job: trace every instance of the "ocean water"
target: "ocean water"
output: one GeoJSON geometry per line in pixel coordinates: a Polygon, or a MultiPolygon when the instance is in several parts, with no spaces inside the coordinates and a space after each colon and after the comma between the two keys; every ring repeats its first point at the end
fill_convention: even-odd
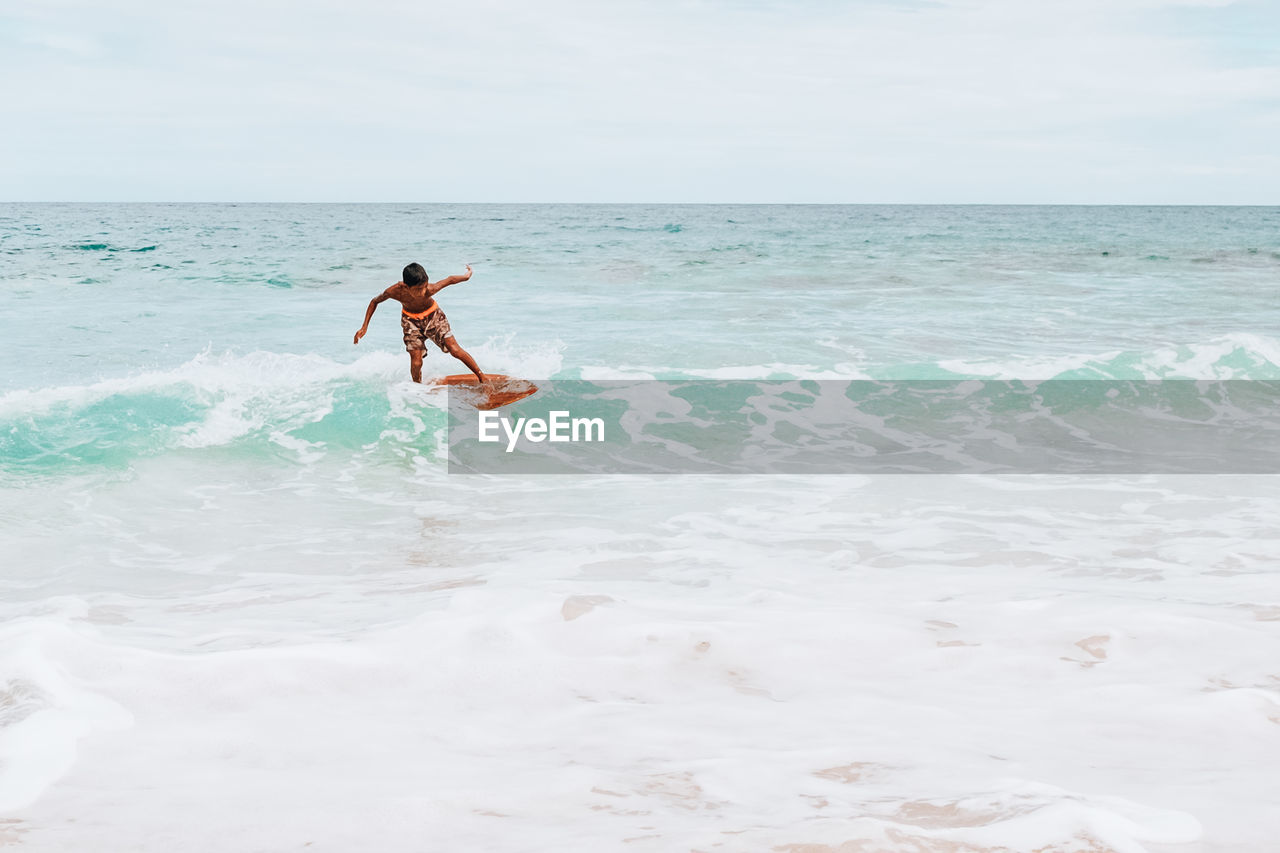
{"type": "MultiPolygon", "coordinates": [[[[1280,208],[432,205],[7,205],[0,208],[0,844],[30,851],[421,850],[848,851],[1259,851],[1280,834],[1280,509],[1280,485],[1273,476],[460,476],[447,473],[444,396],[410,383],[394,307],[382,306],[360,346],[351,345],[368,300],[416,259],[436,278],[474,264],[475,277],[440,294],[457,338],[486,370],[536,379],[1280,379],[1280,208]]],[[[459,372],[456,361],[432,351],[427,375],[459,372]]]]}

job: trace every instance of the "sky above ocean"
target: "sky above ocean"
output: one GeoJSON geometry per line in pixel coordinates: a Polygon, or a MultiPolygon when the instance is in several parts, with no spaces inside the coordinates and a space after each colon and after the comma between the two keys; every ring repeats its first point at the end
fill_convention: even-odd
{"type": "Polygon", "coordinates": [[[1280,196],[1280,4],[1265,0],[1099,0],[888,2],[689,2],[407,3],[400,0],[162,4],[144,0],[43,2],[9,0],[0,12],[0,74],[8,131],[0,137],[0,201],[343,201],[1100,203],[1267,204],[1280,196]]]}

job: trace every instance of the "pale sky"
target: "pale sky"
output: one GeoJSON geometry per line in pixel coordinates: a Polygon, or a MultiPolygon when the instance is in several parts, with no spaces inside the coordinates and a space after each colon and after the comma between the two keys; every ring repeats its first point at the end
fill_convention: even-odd
{"type": "Polygon", "coordinates": [[[366,201],[992,203],[1280,203],[1280,0],[695,0],[543,0],[539,2],[396,0],[217,0],[0,0],[0,201],[366,201]]]}

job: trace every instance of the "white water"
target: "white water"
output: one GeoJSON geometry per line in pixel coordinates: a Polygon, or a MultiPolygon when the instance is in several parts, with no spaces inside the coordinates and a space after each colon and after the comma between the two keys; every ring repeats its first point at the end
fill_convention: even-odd
{"type": "MultiPolygon", "coordinates": [[[[891,477],[800,482],[618,479],[439,480],[414,466],[401,474],[431,487],[409,504],[353,480],[347,499],[317,494],[302,482],[271,484],[269,503],[245,501],[232,471],[223,489],[192,489],[178,504],[132,507],[131,528],[152,531],[147,544],[118,534],[93,595],[53,594],[6,606],[0,670],[9,674],[4,735],[3,810],[40,831],[23,838],[29,849],[363,849],[769,849],[778,845],[869,840],[872,845],[959,841],[979,848],[1148,849],[1254,850],[1276,826],[1264,816],[1275,793],[1278,640],[1272,564],[1280,500],[1267,478],[1145,478],[1106,483],[1047,478],[891,477]],[[114,591],[112,564],[126,566],[137,595],[114,591]],[[182,574],[160,569],[174,552],[186,555],[182,574]],[[100,834],[102,825],[129,827],[117,842],[100,834]]],[[[113,523],[96,510],[113,495],[85,499],[75,538],[113,523]]],[[[58,550],[92,564],[87,550],[64,542],[58,550]]]]}
{"type": "MultiPolygon", "coordinates": [[[[349,341],[368,297],[385,285],[368,245],[414,246],[400,211],[357,209],[366,229],[329,244],[346,210],[304,211],[287,241],[270,228],[273,211],[133,211],[125,228],[77,208],[88,240],[154,252],[71,251],[67,223],[48,225],[38,251],[5,255],[8,339],[21,343],[0,384],[0,838],[24,851],[760,851],[1112,851],[1255,853],[1280,838],[1280,594],[1280,490],[1272,477],[464,477],[445,473],[441,402],[408,382],[393,320],[380,314],[358,350],[349,341]],[[16,310],[44,294],[26,263],[99,278],[48,284],[83,297],[99,325],[68,331],[62,315],[16,310]],[[342,271],[258,286],[319,256],[342,271]],[[189,219],[189,232],[150,232],[150,217],[189,219]],[[74,352],[58,360],[39,348],[70,336],[74,352]],[[226,242],[252,244],[226,268],[226,242]]],[[[694,210],[684,232],[663,229],[675,212],[646,212],[657,228],[635,231],[557,229],[555,210],[516,225],[464,209],[515,277],[477,267],[476,290],[449,292],[450,319],[485,369],[531,377],[937,376],[1274,378],[1280,355],[1269,317],[1274,261],[1188,215],[1173,237],[1132,210],[1120,261],[1058,241],[1057,219],[1086,213],[996,211],[1009,228],[959,243],[900,237],[906,225],[865,215],[877,244],[845,243],[841,211],[776,214],[830,217],[829,229],[752,224],[735,209],[723,234],[699,230],[722,213],[694,210]],[[715,242],[754,244],[718,266],[698,267],[715,242]],[[804,267],[815,233],[826,243],[804,281],[771,278],[804,267]],[[1212,232],[1231,245],[1174,249],[1212,232]],[[1026,216],[1043,232],[1008,246],[1026,216]]],[[[432,354],[428,374],[455,372],[447,358],[432,354]]]]}

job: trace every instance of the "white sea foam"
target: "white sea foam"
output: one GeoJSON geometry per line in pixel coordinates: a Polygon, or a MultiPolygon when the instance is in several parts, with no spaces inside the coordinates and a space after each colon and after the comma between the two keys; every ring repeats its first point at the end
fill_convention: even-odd
{"type": "MultiPolygon", "coordinates": [[[[408,357],[377,350],[348,363],[334,361],[320,356],[258,351],[240,354],[230,352],[216,353],[207,350],[186,363],[167,370],[147,371],[87,384],[13,390],[0,395],[0,415],[39,414],[59,405],[81,407],[113,397],[156,391],[184,392],[197,399],[229,400],[227,419],[244,420],[244,413],[237,408],[252,397],[304,392],[310,387],[341,380],[388,382],[408,379],[408,357]]],[[[550,343],[524,346],[514,343],[514,335],[491,339],[472,349],[485,370],[535,378],[549,377],[559,370],[564,344],[550,343]]],[[[457,371],[461,363],[441,353],[436,353],[425,361],[424,377],[429,378],[457,371]]]]}
{"type": "Polygon", "coordinates": [[[257,352],[240,355],[232,353],[216,354],[206,351],[182,365],[168,370],[143,372],[88,384],[17,390],[0,395],[0,415],[40,414],[60,404],[81,407],[116,396],[125,396],[142,392],[187,390],[191,396],[206,397],[248,392],[271,393],[302,385],[327,382],[338,378],[369,379],[386,377],[391,374],[395,361],[388,353],[378,352],[367,355],[350,364],[342,364],[318,356],[257,352]]]}
{"type": "MultiPolygon", "coordinates": [[[[68,743],[90,744],[75,761],[10,762],[1,770],[29,804],[13,813],[37,829],[76,814],[82,827],[25,836],[31,850],[87,844],[101,819],[131,829],[95,849],[132,849],[138,840],[179,835],[206,811],[208,784],[215,784],[221,807],[247,817],[185,842],[194,851],[258,846],[421,850],[423,833],[472,849],[768,849],[806,843],[896,849],[967,843],[975,848],[1148,850],[1152,844],[1249,843],[1271,830],[1259,809],[1274,790],[1277,634],[1272,567],[1280,499],[1266,478],[829,478],[652,479],[629,478],[451,479],[414,467],[415,499],[396,498],[375,470],[358,474],[345,498],[273,499],[279,549],[235,519],[252,517],[257,497],[228,490],[203,514],[223,540],[185,543],[175,573],[216,554],[236,556],[196,584],[148,576],[138,552],[132,597],[101,595],[42,619],[11,622],[6,647],[40,648],[41,667],[12,670],[50,696],[97,697],[72,728],[26,729],[53,754],[68,743]]],[[[156,526],[170,509],[140,507],[130,527],[156,526]]]]}
{"type": "Polygon", "coordinates": [[[849,363],[838,364],[830,368],[819,368],[812,365],[781,363],[735,365],[712,368],[666,368],[655,366],[631,366],[624,368],[615,368],[604,366],[589,366],[581,369],[581,377],[586,380],[675,379],[747,380],[767,378],[787,378],[817,380],[845,380],[869,378],[867,374],[856,365],[849,363]]]}
{"type": "Polygon", "coordinates": [[[90,734],[121,730],[131,724],[132,717],[122,706],[76,683],[63,665],[64,657],[77,655],[77,647],[86,645],[64,622],[47,619],[34,619],[0,625],[0,815],[30,806],[76,763],[78,742],[90,734]]]}
{"type": "Polygon", "coordinates": [[[1072,372],[1087,371],[1098,378],[1145,379],[1240,379],[1264,376],[1270,378],[1280,371],[1280,339],[1251,333],[1234,333],[1206,342],[1161,346],[1144,353],[1128,353],[1117,350],[1097,353],[1056,356],[1031,355],[988,361],[949,359],[939,361],[939,366],[956,374],[1003,379],[1048,379],[1072,372]],[[1227,363],[1233,357],[1247,363],[1243,364],[1227,363]]]}
{"type": "MultiPolygon", "coordinates": [[[[539,208],[270,206],[23,208],[2,223],[6,351],[0,501],[0,841],[29,853],[266,850],[702,851],[1253,853],[1279,838],[1280,603],[1275,589],[1280,491],[1269,477],[450,477],[438,456],[444,396],[410,383],[394,320],[382,312],[358,349],[349,338],[369,296],[396,274],[373,254],[419,251],[430,233],[433,256],[491,244],[493,261],[445,301],[455,328],[485,370],[530,378],[846,378],[950,372],[972,377],[1276,377],[1274,212],[976,209],[539,208]],[[75,300],[83,321],[29,308],[49,293],[75,300]],[[95,279],[50,281],[46,269],[87,267],[95,279]],[[69,248],[90,242],[157,249],[140,254],[69,248]]],[[[463,370],[432,351],[427,377],[463,370]]]]}
{"type": "MultiPolygon", "coordinates": [[[[326,444],[292,434],[333,416],[338,394],[385,393],[393,421],[380,430],[381,436],[409,442],[426,429],[425,410],[443,408],[446,394],[430,385],[432,379],[462,368],[459,362],[440,353],[426,361],[423,386],[410,382],[407,357],[376,351],[345,364],[315,355],[294,355],[259,351],[243,354],[206,352],[177,367],[86,384],[12,391],[0,396],[0,417],[12,422],[11,429],[50,453],[75,455],[87,439],[107,448],[138,443],[139,428],[145,431],[146,443],[132,452],[154,453],[173,448],[200,449],[227,446],[254,436],[294,451],[308,448],[304,457],[314,460],[326,444]],[[117,412],[111,431],[94,424],[84,430],[84,413],[96,407],[117,412]],[[159,406],[159,423],[148,422],[148,411],[159,406]]],[[[559,370],[561,344],[521,346],[508,337],[486,341],[472,352],[488,371],[534,377],[550,375],[559,370]]],[[[374,431],[367,440],[377,440],[380,432],[374,431]]],[[[348,401],[347,410],[359,405],[348,401]]]]}

